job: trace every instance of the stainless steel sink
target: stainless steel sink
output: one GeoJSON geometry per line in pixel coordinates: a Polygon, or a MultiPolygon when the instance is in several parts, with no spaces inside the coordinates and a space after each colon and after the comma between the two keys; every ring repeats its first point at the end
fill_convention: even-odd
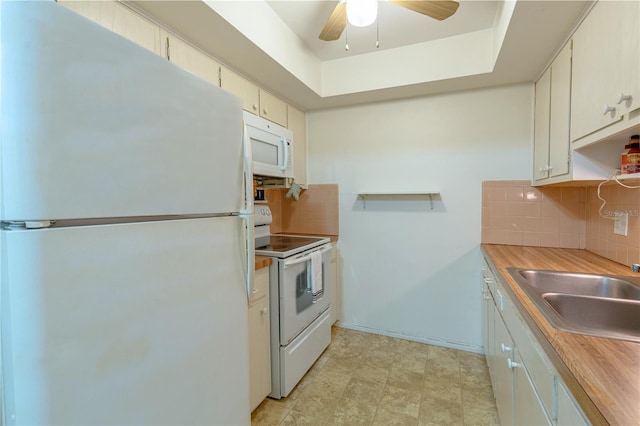
{"type": "Polygon", "coordinates": [[[508,271],[518,284],[531,299],[541,312],[554,327],[567,332],[640,342],[640,279],[602,275],[514,268],[509,268],[508,271]]]}
{"type": "Polygon", "coordinates": [[[540,270],[519,269],[519,274],[525,279],[527,284],[544,293],[549,292],[554,292],[587,296],[591,296],[615,298],[635,300],[640,300],[640,286],[623,279],[611,276],[565,272],[540,270]]]}

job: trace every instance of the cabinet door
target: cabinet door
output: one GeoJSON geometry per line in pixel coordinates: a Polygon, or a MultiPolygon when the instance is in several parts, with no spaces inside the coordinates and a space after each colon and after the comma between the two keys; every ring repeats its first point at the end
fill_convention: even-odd
{"type": "Polygon", "coordinates": [[[112,29],[115,6],[115,3],[111,1],[69,0],[57,0],[58,3],[95,22],[109,29],[112,29]]]}
{"type": "Polygon", "coordinates": [[[549,67],[536,83],[535,88],[534,149],[534,180],[538,181],[549,178],[549,139],[550,119],[551,77],[551,69],[549,67]]]}
{"type": "Polygon", "coordinates": [[[561,381],[559,381],[558,385],[557,399],[557,426],[572,426],[585,425],[589,424],[584,418],[580,410],[561,381]]]}
{"type": "Polygon", "coordinates": [[[259,87],[234,72],[225,67],[221,67],[220,74],[220,87],[237,96],[243,100],[243,109],[252,113],[258,115],[259,111],[260,100],[259,87]]]}
{"type": "Polygon", "coordinates": [[[75,11],[79,14],[126,38],[147,49],[157,54],[161,54],[160,31],[159,27],[125,6],[113,1],[87,1],[59,0],[58,2],[75,11]]]}
{"type": "Polygon", "coordinates": [[[575,33],[573,39],[572,113],[571,114],[571,139],[576,140],[620,120],[625,113],[637,109],[640,104],[640,85],[638,77],[640,73],[639,46],[639,13],[640,3],[636,1],[600,1],[594,7],[575,33]],[[620,93],[631,96],[629,100],[617,102],[620,93]],[[614,109],[605,111],[606,106],[614,109]]]}
{"type": "Polygon", "coordinates": [[[173,63],[199,77],[219,87],[219,80],[220,64],[215,61],[204,53],[177,37],[163,30],[160,34],[164,44],[164,56],[173,63]]]}
{"type": "Polygon", "coordinates": [[[491,375],[495,374],[492,372],[493,368],[493,363],[492,359],[494,346],[493,342],[494,336],[494,317],[493,313],[494,307],[493,300],[490,291],[486,282],[483,282],[482,293],[482,311],[483,347],[487,363],[491,375]]]}
{"type": "Polygon", "coordinates": [[[263,268],[256,271],[254,291],[249,309],[249,366],[250,388],[250,408],[252,412],[271,392],[271,368],[270,335],[269,291],[269,268],[263,268]]]}
{"type": "Polygon", "coordinates": [[[287,128],[287,104],[283,101],[270,93],[263,90],[259,90],[260,112],[260,116],[287,128]]]}
{"type": "Polygon", "coordinates": [[[506,425],[513,424],[513,372],[508,360],[512,359],[513,349],[513,342],[501,317],[496,307],[494,308],[494,327],[495,332],[494,347],[493,351],[496,355],[494,368],[495,372],[494,391],[498,413],[500,418],[501,424],[506,425]]]}
{"type": "Polygon", "coordinates": [[[125,6],[115,3],[113,25],[111,29],[115,32],[145,48],[161,56],[160,28],[156,25],[144,18],[125,6]]]}
{"type": "Polygon", "coordinates": [[[332,243],[332,248],[329,275],[330,273],[331,298],[331,302],[330,321],[332,325],[339,320],[340,306],[340,295],[338,279],[338,262],[337,260],[338,256],[337,254],[338,250],[335,243],[332,243]]]}
{"type": "Polygon", "coordinates": [[[249,308],[249,354],[250,368],[249,372],[250,382],[250,407],[252,411],[264,400],[271,391],[271,376],[270,361],[269,338],[269,323],[268,298],[263,298],[249,308]]]}
{"type": "Polygon", "coordinates": [[[569,174],[570,135],[569,133],[570,127],[571,66],[571,59],[572,51],[571,42],[568,42],[551,65],[550,106],[549,137],[549,176],[554,177],[569,174]]]}
{"type": "Polygon", "coordinates": [[[534,426],[549,425],[553,424],[548,419],[542,404],[530,379],[522,361],[517,352],[511,364],[514,371],[514,411],[513,424],[521,426],[534,426]]]}
{"type": "Polygon", "coordinates": [[[293,133],[294,155],[294,179],[296,183],[304,187],[307,185],[307,169],[306,165],[307,161],[306,148],[306,117],[305,113],[289,105],[287,108],[288,120],[288,127],[293,133]]]}

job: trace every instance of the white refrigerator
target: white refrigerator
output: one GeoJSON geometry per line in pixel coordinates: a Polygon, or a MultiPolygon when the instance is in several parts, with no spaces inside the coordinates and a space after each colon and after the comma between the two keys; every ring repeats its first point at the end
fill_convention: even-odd
{"type": "Polygon", "coordinates": [[[250,154],[244,141],[240,100],[54,2],[1,2],[0,7],[1,54],[0,245],[0,300],[3,424],[76,425],[250,424],[247,298],[253,281],[253,232],[250,154]]]}

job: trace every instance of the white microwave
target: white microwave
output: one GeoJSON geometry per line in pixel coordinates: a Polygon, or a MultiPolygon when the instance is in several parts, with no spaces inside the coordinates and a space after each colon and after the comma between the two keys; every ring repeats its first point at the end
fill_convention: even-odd
{"type": "Polygon", "coordinates": [[[253,170],[253,174],[263,176],[287,178],[293,178],[293,135],[290,130],[276,124],[260,117],[245,111],[244,114],[244,119],[246,131],[246,140],[251,146],[253,170]]]}

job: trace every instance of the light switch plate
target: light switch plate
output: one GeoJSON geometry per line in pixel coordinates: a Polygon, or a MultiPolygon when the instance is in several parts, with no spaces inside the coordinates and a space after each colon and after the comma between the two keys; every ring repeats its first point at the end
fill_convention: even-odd
{"type": "Polygon", "coordinates": [[[615,214],[614,229],[614,233],[619,235],[628,236],[628,212],[620,212],[616,211],[615,214]]]}

